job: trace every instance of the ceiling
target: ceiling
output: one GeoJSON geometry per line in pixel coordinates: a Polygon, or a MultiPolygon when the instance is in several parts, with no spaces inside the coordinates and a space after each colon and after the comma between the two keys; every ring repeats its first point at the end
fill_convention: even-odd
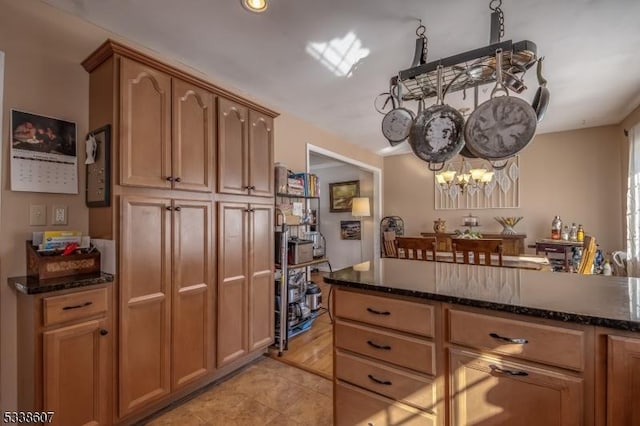
{"type": "MultiPolygon", "coordinates": [[[[45,0],[46,2],[208,74],[216,81],[238,89],[253,98],[300,117],[367,149],[384,155],[408,151],[406,142],[392,149],[379,131],[382,117],[373,107],[374,97],[387,89],[389,78],[412,64],[418,19],[425,25],[429,42],[428,62],[487,45],[489,41],[490,19],[489,1],[467,0],[438,1],[434,0],[271,0],[266,12],[257,14],[244,11],[239,0],[135,0],[115,1],[93,0],[45,0]],[[349,68],[350,74],[339,76],[322,64],[310,53],[335,39],[352,42],[355,36],[361,41],[360,52],[368,51],[368,55],[349,68]]],[[[504,0],[505,28],[504,40],[531,40],[538,46],[538,56],[544,56],[545,72],[552,101],[537,132],[544,133],[618,123],[640,103],[640,0],[504,0]]],[[[534,73],[528,71],[525,81],[529,89],[519,95],[531,102],[538,86],[534,73]]],[[[458,91],[445,100],[456,108],[472,107],[472,95],[463,100],[458,91]]],[[[480,103],[488,98],[491,85],[484,85],[480,92],[480,103]]],[[[415,103],[406,103],[407,107],[416,110],[415,103]]]]}

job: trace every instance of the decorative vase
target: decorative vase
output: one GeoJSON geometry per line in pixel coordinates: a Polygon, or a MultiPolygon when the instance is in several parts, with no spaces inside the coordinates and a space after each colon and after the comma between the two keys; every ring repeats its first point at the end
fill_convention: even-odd
{"type": "Polygon", "coordinates": [[[521,217],[495,217],[494,219],[503,226],[502,234],[507,235],[512,235],[517,233],[514,228],[517,223],[523,218],[521,217]]]}
{"type": "Polygon", "coordinates": [[[516,233],[515,229],[511,226],[509,225],[503,224],[503,229],[501,233],[503,234],[510,235],[516,234],[516,233]]]}
{"type": "Polygon", "coordinates": [[[434,222],[434,231],[437,233],[445,233],[446,231],[446,221],[443,220],[439,218],[436,220],[434,222]]]}

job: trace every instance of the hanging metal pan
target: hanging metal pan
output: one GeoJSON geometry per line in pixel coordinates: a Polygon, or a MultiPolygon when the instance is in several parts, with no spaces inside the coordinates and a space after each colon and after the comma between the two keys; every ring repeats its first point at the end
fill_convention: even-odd
{"type": "Polygon", "coordinates": [[[413,112],[406,108],[402,107],[402,100],[401,83],[396,80],[395,84],[390,87],[390,94],[393,104],[393,109],[386,114],[382,121],[382,133],[392,146],[402,143],[409,135],[414,120],[414,116],[413,112]]]}
{"type": "Polygon", "coordinates": [[[467,147],[475,156],[492,161],[503,160],[513,156],[523,149],[534,138],[537,122],[537,116],[532,106],[522,99],[510,96],[502,81],[502,52],[500,48],[496,52],[496,85],[492,91],[491,98],[480,105],[469,117],[465,125],[464,136],[467,147]],[[505,96],[496,96],[498,91],[504,92],[505,96]]]}
{"type": "Polygon", "coordinates": [[[409,138],[409,143],[415,155],[424,161],[429,163],[429,169],[435,171],[441,170],[446,162],[458,154],[465,144],[462,136],[464,124],[464,118],[460,112],[454,108],[443,103],[442,86],[442,66],[437,67],[437,87],[438,101],[427,109],[422,109],[422,102],[420,105],[420,109],[414,121],[409,138]]]}

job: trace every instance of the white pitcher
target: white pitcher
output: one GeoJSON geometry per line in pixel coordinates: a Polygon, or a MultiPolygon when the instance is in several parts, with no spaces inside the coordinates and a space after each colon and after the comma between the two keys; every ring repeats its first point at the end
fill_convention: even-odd
{"type": "Polygon", "coordinates": [[[612,253],[613,267],[614,271],[614,275],[619,276],[627,276],[626,263],[627,257],[626,252],[620,251],[616,251],[612,253]]]}

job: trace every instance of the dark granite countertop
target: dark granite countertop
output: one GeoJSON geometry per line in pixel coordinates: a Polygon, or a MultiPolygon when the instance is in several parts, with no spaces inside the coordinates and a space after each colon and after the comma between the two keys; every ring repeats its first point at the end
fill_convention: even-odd
{"type": "Polygon", "coordinates": [[[113,275],[102,272],[98,274],[69,276],[44,280],[39,280],[29,276],[12,277],[8,278],[8,282],[9,286],[13,287],[20,292],[26,294],[36,294],[56,291],[89,286],[112,282],[114,278],[113,275]]]}
{"type": "Polygon", "coordinates": [[[358,265],[331,273],[324,278],[325,282],[335,285],[427,299],[570,322],[635,331],[640,331],[640,278],[634,278],[537,271],[519,269],[388,258],[384,258],[377,262],[369,262],[369,270],[362,270],[367,263],[358,265]]]}

